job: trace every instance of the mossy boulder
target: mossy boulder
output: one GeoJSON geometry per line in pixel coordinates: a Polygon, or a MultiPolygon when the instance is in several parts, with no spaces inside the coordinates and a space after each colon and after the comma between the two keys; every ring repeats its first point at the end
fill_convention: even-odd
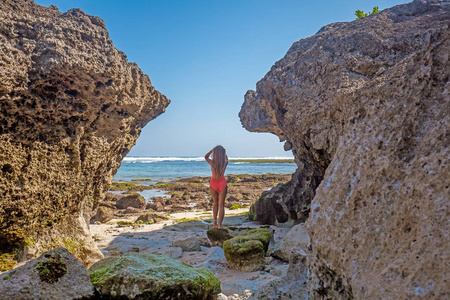
{"type": "Polygon", "coordinates": [[[91,267],[89,271],[91,282],[103,298],[104,297],[114,299],[208,299],[215,299],[216,295],[221,291],[220,286],[220,281],[216,278],[212,272],[204,268],[195,268],[163,255],[134,253],[125,253],[121,258],[109,258],[98,262],[91,267]]]}
{"type": "Polygon", "coordinates": [[[227,229],[221,228],[223,229],[209,229],[207,232],[207,236],[210,241],[212,246],[216,246],[223,247],[223,242],[232,238],[233,237],[229,230],[227,229]]]}
{"type": "Polygon", "coordinates": [[[269,245],[272,236],[270,231],[265,228],[259,228],[255,229],[252,229],[242,234],[223,242],[223,249],[229,266],[234,269],[246,272],[249,272],[263,269],[265,264],[264,257],[269,245]]]}

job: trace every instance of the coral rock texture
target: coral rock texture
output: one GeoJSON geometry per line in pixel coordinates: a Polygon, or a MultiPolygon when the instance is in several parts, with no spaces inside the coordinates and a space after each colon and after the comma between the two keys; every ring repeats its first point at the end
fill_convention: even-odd
{"type": "Polygon", "coordinates": [[[29,261],[23,265],[0,275],[0,294],[2,299],[15,300],[56,299],[91,299],[94,295],[94,288],[91,282],[87,271],[81,262],[80,262],[65,248],[59,247],[44,253],[38,258],[29,261]]]}
{"type": "Polygon", "coordinates": [[[87,266],[103,257],[90,237],[88,223],[91,212],[103,197],[123,158],[135,143],[143,126],[163,112],[170,101],[153,87],[148,76],[143,73],[135,63],[129,63],[124,53],[116,49],[110,39],[104,23],[100,18],[88,15],[79,9],[72,9],[65,13],[59,12],[55,6],[43,7],[30,0],[5,0],[0,3],[0,232],[0,252],[14,252],[19,254],[24,247],[28,256],[36,255],[46,249],[61,245],[66,247],[87,266]]]}
{"type": "MultiPolygon", "coordinates": [[[[257,83],[257,91],[248,91],[240,115],[244,127],[251,131],[270,131],[287,140],[286,149],[292,148],[300,171],[308,175],[297,179],[299,187],[310,182],[311,174],[321,178],[317,187],[310,185],[314,195],[307,227],[311,240],[312,251],[308,258],[310,273],[310,287],[316,299],[443,299],[448,298],[449,258],[449,157],[450,99],[449,73],[450,33],[449,29],[450,1],[413,1],[352,22],[331,24],[324,27],[315,35],[294,43],[284,58],[277,62],[263,79],[257,83]]],[[[302,202],[302,198],[286,199],[282,201],[302,202]]]]}

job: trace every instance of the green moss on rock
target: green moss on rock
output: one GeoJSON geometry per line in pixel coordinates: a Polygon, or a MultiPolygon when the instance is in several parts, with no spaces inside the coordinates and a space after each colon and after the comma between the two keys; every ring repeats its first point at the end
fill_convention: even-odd
{"type": "Polygon", "coordinates": [[[231,239],[227,240],[223,243],[223,248],[228,264],[231,268],[243,271],[254,271],[262,269],[264,267],[265,263],[264,257],[269,245],[271,238],[271,232],[265,228],[250,229],[246,232],[231,239]]]}
{"type": "Polygon", "coordinates": [[[0,255],[0,271],[7,271],[13,268],[17,263],[17,262],[15,259],[15,255],[7,253],[4,253],[0,255]]]}
{"type": "Polygon", "coordinates": [[[242,206],[238,204],[235,204],[233,205],[229,208],[230,210],[234,210],[242,208],[242,206]]]}
{"type": "Polygon", "coordinates": [[[46,259],[38,264],[35,270],[39,273],[40,280],[51,284],[56,282],[67,273],[67,268],[66,264],[62,260],[60,255],[61,254],[57,253],[53,255],[49,254],[45,255],[46,259]]]}
{"type": "Polygon", "coordinates": [[[105,297],[126,297],[134,299],[215,299],[215,297],[220,291],[220,282],[211,271],[203,268],[195,268],[163,255],[153,254],[127,253],[119,258],[109,258],[101,261],[93,265],[89,271],[91,282],[100,294],[105,297]]]}

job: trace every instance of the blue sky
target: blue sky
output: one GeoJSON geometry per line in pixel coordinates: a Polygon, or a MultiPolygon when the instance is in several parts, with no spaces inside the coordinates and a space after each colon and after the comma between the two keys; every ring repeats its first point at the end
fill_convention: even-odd
{"type": "Polygon", "coordinates": [[[354,10],[370,11],[373,6],[379,6],[380,10],[410,1],[379,1],[359,0],[339,1],[325,0],[321,1],[285,0],[232,0],[226,1],[204,0],[138,0],[37,0],[38,5],[56,5],[62,13],[71,8],[80,8],[89,14],[101,17],[105,22],[111,38],[116,47],[127,54],[129,61],[136,62],[145,73],[149,75],[155,88],[172,100],[165,113],[145,126],[136,144],[128,156],[202,156],[215,145],[222,144],[230,157],[292,156],[290,152],[285,152],[277,136],[267,133],[251,133],[242,128],[238,115],[247,89],[255,89],[256,82],[262,78],[276,61],[282,58],[294,41],[313,35],[323,26],[329,23],[354,20],[354,10]]]}

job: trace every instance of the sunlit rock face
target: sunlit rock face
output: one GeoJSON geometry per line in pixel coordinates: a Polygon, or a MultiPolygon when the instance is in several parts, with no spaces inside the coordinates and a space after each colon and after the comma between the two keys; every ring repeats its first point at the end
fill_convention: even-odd
{"type": "Polygon", "coordinates": [[[2,252],[20,253],[25,246],[25,257],[35,255],[44,250],[58,245],[65,246],[87,266],[102,257],[89,234],[88,222],[92,210],[103,196],[123,158],[135,143],[143,126],[163,112],[170,101],[153,87],[148,76],[143,73],[135,63],[129,63],[124,53],[116,49],[110,39],[104,23],[100,18],[88,15],[76,8],[62,14],[53,6],[46,8],[28,0],[3,0],[0,4],[0,225],[0,247],[2,252]]]}
{"type": "MultiPolygon", "coordinates": [[[[316,35],[294,43],[284,58],[277,62],[262,80],[257,83],[257,89],[247,93],[240,115],[244,127],[251,131],[269,131],[287,140],[287,148],[292,148],[299,168],[295,177],[301,188],[302,172],[321,177],[317,187],[310,187],[314,193],[307,225],[311,240],[311,250],[308,260],[310,272],[310,288],[316,299],[411,299],[420,297],[426,299],[443,299],[448,297],[449,218],[449,151],[450,105],[449,64],[450,42],[449,35],[450,1],[413,1],[352,22],[326,25],[316,35]]],[[[304,202],[305,198],[295,197],[279,197],[286,209],[290,200],[294,211],[289,215],[296,219],[295,203],[304,202]]]]}

